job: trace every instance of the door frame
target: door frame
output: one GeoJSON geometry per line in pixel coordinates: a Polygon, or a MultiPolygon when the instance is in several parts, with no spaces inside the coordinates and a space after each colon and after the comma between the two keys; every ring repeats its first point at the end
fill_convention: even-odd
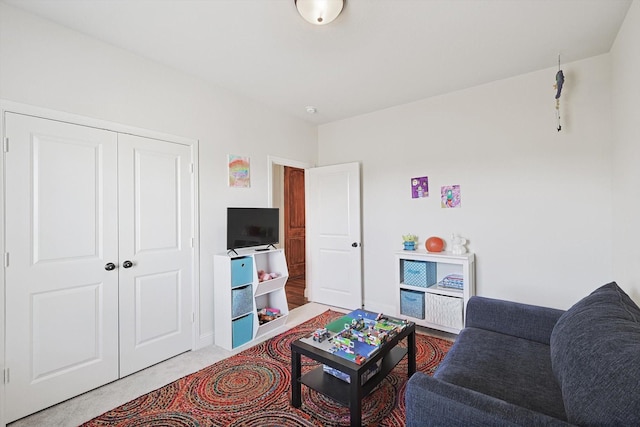
{"type": "MultiPolygon", "coordinates": [[[[10,112],[27,115],[79,125],[155,139],[191,146],[192,166],[192,195],[194,213],[193,224],[193,246],[194,254],[193,259],[192,300],[194,317],[192,325],[192,351],[200,348],[200,314],[199,310],[200,306],[199,296],[200,270],[199,193],[199,140],[187,138],[85,116],[0,99],[0,134],[2,138],[2,160],[0,164],[0,206],[6,211],[4,188],[6,152],[5,125],[5,113],[10,112]]],[[[0,275],[0,426],[5,426],[4,413],[4,404],[5,346],[5,324],[4,320],[5,270],[7,262],[5,243],[4,213],[0,230],[0,252],[2,256],[2,275],[0,275]]]]}
{"type": "Polygon", "coordinates": [[[292,167],[305,170],[306,169],[315,167],[314,164],[288,159],[272,156],[267,156],[267,174],[268,178],[267,183],[267,207],[273,208],[273,194],[275,186],[274,179],[273,166],[285,166],[292,167]]]}
{"type": "MultiPolygon", "coordinates": [[[[274,166],[283,166],[292,167],[305,170],[316,166],[313,164],[294,160],[271,156],[267,156],[267,168],[268,174],[267,186],[268,184],[267,192],[268,202],[267,207],[273,207],[274,186],[274,172],[273,170],[274,166]]],[[[305,229],[306,227],[306,218],[305,220],[305,229]]]]}
{"type": "Polygon", "coordinates": [[[301,169],[306,169],[311,168],[316,166],[314,164],[293,160],[272,156],[267,156],[268,185],[267,192],[268,203],[267,207],[273,207],[274,176],[273,171],[273,166],[287,166],[296,168],[301,169]]]}
{"type": "Polygon", "coordinates": [[[4,104],[0,99],[0,134],[2,141],[2,155],[0,163],[0,201],[0,209],[2,209],[2,224],[0,224],[0,254],[2,254],[2,274],[0,274],[0,427],[5,427],[5,383],[6,379],[5,374],[5,316],[5,285],[6,261],[7,263],[5,248],[5,204],[4,200],[5,196],[4,186],[5,164],[5,157],[6,147],[5,143],[4,104]]]}

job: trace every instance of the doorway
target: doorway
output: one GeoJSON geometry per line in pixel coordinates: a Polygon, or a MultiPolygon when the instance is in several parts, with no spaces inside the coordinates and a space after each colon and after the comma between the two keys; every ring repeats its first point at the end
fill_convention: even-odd
{"type": "Polygon", "coordinates": [[[277,207],[281,210],[280,221],[280,239],[281,245],[284,249],[289,271],[289,278],[285,287],[289,310],[299,307],[307,303],[306,292],[306,279],[305,275],[306,265],[305,242],[306,229],[305,210],[305,195],[304,170],[312,166],[285,159],[269,158],[271,171],[270,178],[270,200],[273,207],[277,207]]]}
{"type": "MultiPolygon", "coordinates": [[[[307,295],[308,300],[332,306],[345,308],[362,307],[362,269],[360,174],[360,164],[356,162],[319,167],[292,161],[268,157],[268,199],[272,207],[279,207],[284,212],[285,199],[284,192],[284,166],[303,169],[305,173],[304,193],[305,205],[305,244],[305,270],[303,295],[307,295]]],[[[284,215],[280,215],[280,242],[284,243],[284,215]]],[[[285,289],[294,290],[293,281],[288,281],[285,289]]]]}

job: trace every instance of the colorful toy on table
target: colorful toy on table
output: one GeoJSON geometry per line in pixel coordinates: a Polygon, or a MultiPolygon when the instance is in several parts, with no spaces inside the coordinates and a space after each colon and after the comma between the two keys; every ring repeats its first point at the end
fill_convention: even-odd
{"type": "Polygon", "coordinates": [[[315,330],[312,336],[314,341],[321,342],[325,341],[323,340],[330,337],[330,332],[325,328],[320,328],[315,330]]]}
{"type": "Polygon", "coordinates": [[[354,350],[355,344],[350,338],[346,337],[340,334],[333,337],[332,342],[332,346],[336,351],[341,350],[348,354],[355,354],[354,350]]]}
{"type": "Polygon", "coordinates": [[[357,331],[361,330],[365,328],[365,323],[364,318],[360,317],[356,319],[352,319],[351,324],[345,324],[345,329],[349,329],[357,331]]]}
{"type": "Polygon", "coordinates": [[[327,324],[326,329],[336,335],[330,338],[331,347],[327,350],[339,356],[355,362],[357,355],[359,361],[365,360],[373,355],[382,344],[392,339],[408,325],[407,321],[386,316],[381,313],[377,314],[358,309],[346,315],[327,324]]]}
{"type": "Polygon", "coordinates": [[[385,342],[386,342],[388,335],[386,332],[373,329],[367,335],[366,340],[365,342],[370,345],[375,346],[379,346],[385,342]]]}

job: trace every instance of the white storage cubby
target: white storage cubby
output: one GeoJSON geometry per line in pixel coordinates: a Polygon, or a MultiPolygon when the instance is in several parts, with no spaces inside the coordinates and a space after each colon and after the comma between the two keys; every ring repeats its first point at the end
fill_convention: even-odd
{"type": "Polygon", "coordinates": [[[288,270],[283,250],[276,249],[264,251],[244,250],[237,253],[225,253],[214,256],[214,318],[215,344],[229,350],[251,343],[257,338],[263,336],[284,326],[288,312],[288,306],[285,289],[285,285],[288,278],[288,270]],[[261,322],[258,313],[263,308],[278,309],[280,316],[269,321],[261,322]],[[261,281],[259,271],[276,277],[261,281]]]}
{"type": "Polygon", "coordinates": [[[454,255],[448,252],[432,253],[420,249],[415,251],[400,251],[396,253],[397,299],[396,308],[398,317],[409,319],[419,325],[452,333],[458,333],[464,326],[466,304],[470,297],[475,294],[475,259],[474,254],[470,253],[459,255],[454,255]]]}

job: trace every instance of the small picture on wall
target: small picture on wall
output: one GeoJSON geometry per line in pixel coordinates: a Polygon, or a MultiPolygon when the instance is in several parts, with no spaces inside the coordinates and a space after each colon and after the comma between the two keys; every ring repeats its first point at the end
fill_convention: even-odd
{"type": "Polygon", "coordinates": [[[441,186],[441,208],[461,208],[461,193],[459,185],[451,185],[449,186],[441,186]]]}
{"type": "Polygon", "coordinates": [[[228,179],[229,187],[244,188],[250,187],[250,161],[249,157],[233,155],[228,155],[228,179]]]}
{"type": "Polygon", "coordinates": [[[411,186],[412,198],[421,198],[429,196],[428,183],[428,177],[423,177],[411,178],[411,186]]]}

